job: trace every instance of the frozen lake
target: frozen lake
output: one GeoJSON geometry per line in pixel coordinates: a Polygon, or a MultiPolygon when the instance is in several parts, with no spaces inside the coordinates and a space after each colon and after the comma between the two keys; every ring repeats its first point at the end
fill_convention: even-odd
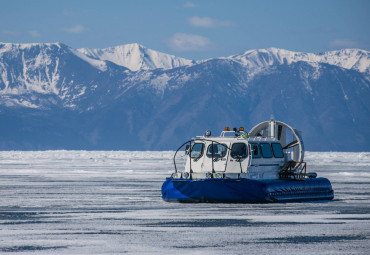
{"type": "Polygon", "coordinates": [[[370,153],[327,153],[307,152],[306,159],[309,171],[316,171],[319,176],[326,177],[331,180],[335,193],[335,199],[330,202],[315,202],[280,204],[185,204],[164,202],[161,198],[161,185],[164,180],[173,170],[172,158],[173,152],[50,151],[34,152],[2,151],[0,155],[0,254],[191,254],[353,254],[369,254],[370,248],[370,153]]]}

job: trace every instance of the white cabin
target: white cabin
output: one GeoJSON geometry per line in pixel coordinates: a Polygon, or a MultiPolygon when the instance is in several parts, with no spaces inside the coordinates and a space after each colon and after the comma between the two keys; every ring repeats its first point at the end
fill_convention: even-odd
{"type": "Polygon", "coordinates": [[[236,179],[240,178],[257,179],[279,179],[279,173],[288,161],[303,162],[304,150],[300,132],[284,123],[279,121],[271,120],[259,124],[251,129],[249,136],[242,127],[237,131],[231,131],[227,128],[221,132],[221,136],[213,137],[206,133],[206,135],[192,139],[186,153],[187,154],[184,173],[177,173],[174,177],[179,174],[184,178],[198,179],[213,178],[227,178],[236,179]],[[292,138],[287,140],[287,131],[292,134],[292,138]]]}

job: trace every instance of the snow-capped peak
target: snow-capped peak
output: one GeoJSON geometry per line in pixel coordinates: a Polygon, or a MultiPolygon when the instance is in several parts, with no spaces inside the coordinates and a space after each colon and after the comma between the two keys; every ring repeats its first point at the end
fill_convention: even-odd
{"type": "Polygon", "coordinates": [[[297,52],[276,48],[269,48],[267,49],[250,50],[243,53],[243,54],[231,56],[226,58],[238,62],[251,68],[257,68],[269,66],[277,64],[289,64],[300,61],[312,63],[324,63],[341,67],[347,69],[353,69],[365,73],[370,74],[370,55],[368,51],[357,49],[346,49],[315,54],[316,53],[309,53],[297,52]]]}
{"type": "Polygon", "coordinates": [[[110,61],[118,65],[123,66],[133,71],[144,70],[149,70],[158,68],[169,69],[175,68],[180,66],[189,65],[194,61],[186,59],[163,53],[149,49],[137,43],[132,43],[134,44],[129,44],[112,47],[101,49],[93,49],[83,48],[76,50],[92,58],[101,60],[105,60],[110,61]]]}
{"type": "Polygon", "coordinates": [[[0,55],[4,54],[2,53],[13,51],[13,52],[23,50],[29,50],[32,48],[38,47],[41,49],[51,48],[55,47],[60,49],[60,48],[64,47],[68,47],[68,46],[58,42],[56,43],[4,43],[0,42],[0,55]]]}
{"type": "Polygon", "coordinates": [[[89,63],[91,65],[97,68],[102,71],[106,71],[106,63],[103,61],[94,59],[82,54],[78,51],[73,49],[65,44],[57,42],[57,43],[0,43],[0,57],[6,52],[14,54],[20,54],[25,51],[30,52],[30,51],[39,52],[43,53],[42,59],[50,59],[52,50],[58,50],[63,49],[69,52],[71,52],[78,57],[89,63]]]}
{"type": "Polygon", "coordinates": [[[91,65],[102,71],[106,71],[107,67],[106,62],[101,60],[90,57],[85,54],[81,53],[80,51],[71,49],[72,52],[78,57],[87,62],[91,65]]]}

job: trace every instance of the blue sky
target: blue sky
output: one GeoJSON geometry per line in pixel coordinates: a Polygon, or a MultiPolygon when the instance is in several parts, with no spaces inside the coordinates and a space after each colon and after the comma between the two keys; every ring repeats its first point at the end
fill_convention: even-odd
{"type": "Polygon", "coordinates": [[[238,54],[251,49],[275,47],[296,51],[311,52],[321,52],[345,48],[358,48],[370,50],[370,0],[327,0],[293,1],[261,0],[257,1],[237,0],[200,0],[196,1],[176,0],[136,0],[132,1],[92,0],[65,0],[61,1],[47,0],[0,0],[0,42],[24,43],[39,42],[62,42],[74,48],[102,48],[130,43],[139,43],[149,48],[191,59],[200,59],[238,54]]]}

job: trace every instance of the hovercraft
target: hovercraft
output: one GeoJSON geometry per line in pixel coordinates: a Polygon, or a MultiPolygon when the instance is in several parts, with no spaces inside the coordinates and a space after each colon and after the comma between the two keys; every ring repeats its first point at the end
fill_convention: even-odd
{"type": "Polygon", "coordinates": [[[307,173],[306,161],[304,163],[304,145],[302,139],[301,132],[280,121],[270,120],[261,123],[252,128],[249,134],[242,128],[230,130],[227,126],[220,136],[211,136],[211,132],[207,131],[204,136],[198,136],[182,144],[176,151],[173,159],[175,172],[162,184],[162,198],[169,202],[213,202],[246,203],[291,202],[331,200],[335,197],[330,181],[325,178],[318,178],[316,173],[307,173]],[[177,161],[179,150],[185,148],[183,169],[179,169],[177,161]]]}

